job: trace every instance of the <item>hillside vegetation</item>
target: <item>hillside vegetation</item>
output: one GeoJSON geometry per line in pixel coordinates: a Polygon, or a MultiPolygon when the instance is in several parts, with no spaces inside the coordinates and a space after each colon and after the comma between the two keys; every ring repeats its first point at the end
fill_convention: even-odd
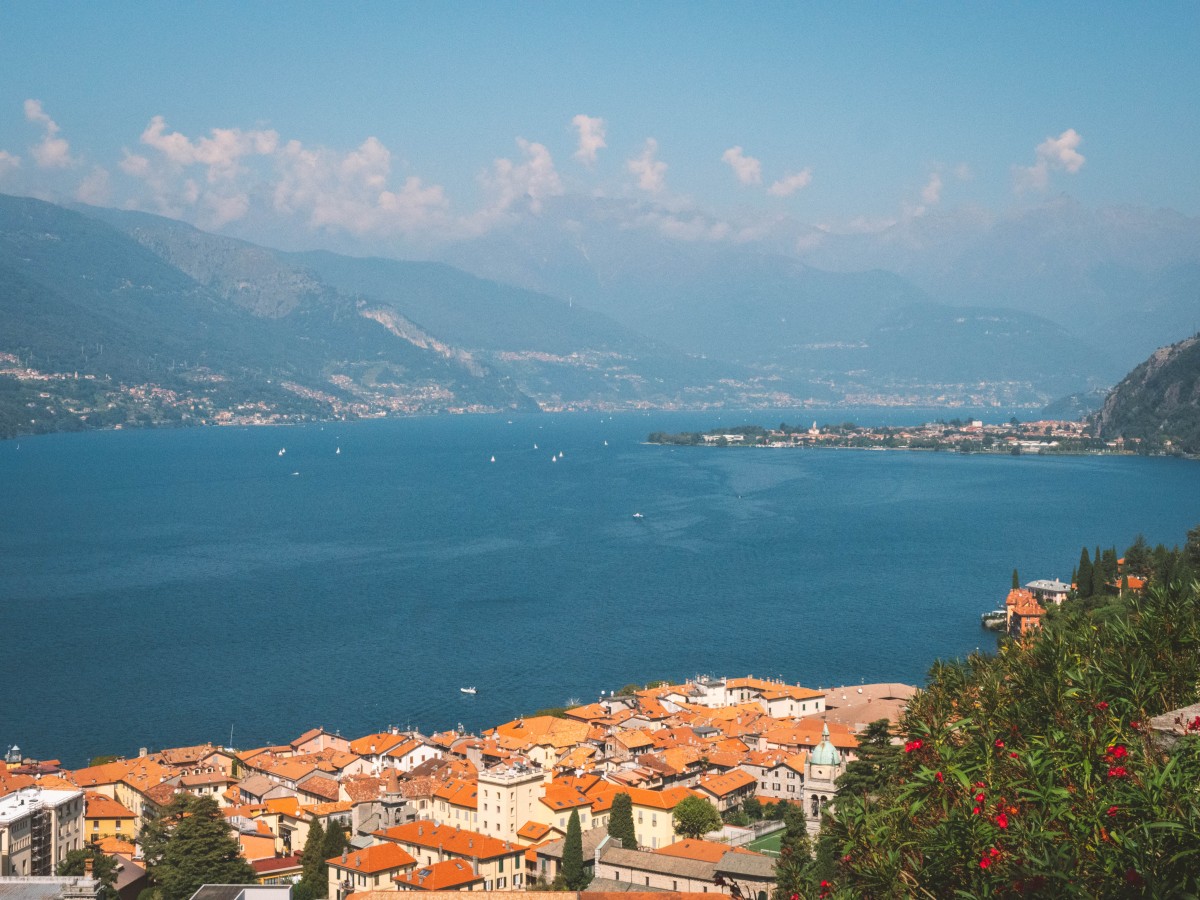
{"type": "Polygon", "coordinates": [[[1035,635],[1003,644],[996,655],[935,664],[926,688],[913,699],[902,726],[904,746],[869,790],[842,792],[822,843],[827,885],[812,895],[878,897],[1193,897],[1200,887],[1200,718],[1182,723],[1188,733],[1167,752],[1149,727],[1151,718],[1196,702],[1200,683],[1200,587],[1189,568],[1200,565],[1200,529],[1193,529],[1176,571],[1193,579],[1151,584],[1145,594],[1128,593],[1101,606],[1068,604],[1035,635]]]}
{"type": "Polygon", "coordinates": [[[1109,440],[1118,437],[1142,441],[1148,451],[1171,450],[1191,454],[1200,453],[1200,334],[1158,351],[1127,375],[1110,394],[1094,420],[1102,437],[1109,440]]]}

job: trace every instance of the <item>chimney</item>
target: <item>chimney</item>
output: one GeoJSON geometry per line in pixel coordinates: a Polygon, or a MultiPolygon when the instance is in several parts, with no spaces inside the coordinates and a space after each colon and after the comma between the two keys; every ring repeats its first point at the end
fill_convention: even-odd
{"type": "Polygon", "coordinates": [[[94,860],[90,857],[84,859],[84,877],[89,878],[93,878],[94,860]]]}
{"type": "Polygon", "coordinates": [[[342,855],[342,862],[343,864],[347,862],[347,852],[344,848],[342,855]]]}

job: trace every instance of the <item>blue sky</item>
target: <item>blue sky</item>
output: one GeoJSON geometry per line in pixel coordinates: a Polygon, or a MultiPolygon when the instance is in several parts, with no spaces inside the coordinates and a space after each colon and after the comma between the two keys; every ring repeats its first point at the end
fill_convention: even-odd
{"type": "Polygon", "coordinates": [[[697,209],[735,225],[717,236],[752,234],[782,217],[837,230],[867,230],[932,210],[971,207],[1000,211],[1066,193],[1091,206],[1135,204],[1200,215],[1200,186],[1194,155],[1200,139],[1200,4],[1152,4],[442,3],[45,3],[8,0],[0,10],[0,191],[158,211],[212,228],[292,234],[296,244],[319,244],[322,233],[370,237],[421,233],[449,239],[479,234],[539,211],[546,199],[565,193],[643,199],[673,210],[697,209]]]}

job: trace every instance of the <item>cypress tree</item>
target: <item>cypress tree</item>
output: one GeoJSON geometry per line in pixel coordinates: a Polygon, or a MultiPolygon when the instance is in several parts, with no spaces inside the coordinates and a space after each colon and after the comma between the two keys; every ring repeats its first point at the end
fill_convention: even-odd
{"type": "Polygon", "coordinates": [[[339,855],[345,850],[350,849],[350,844],[343,827],[337,820],[331,820],[325,834],[322,846],[322,860],[327,860],[339,855]]]}
{"type": "Polygon", "coordinates": [[[884,787],[892,776],[900,757],[900,749],[891,744],[890,722],[886,719],[880,719],[869,724],[860,738],[856,759],[847,764],[845,771],[838,780],[839,793],[844,792],[863,795],[872,793],[884,787]]]}
{"type": "Polygon", "coordinates": [[[325,833],[317,817],[311,823],[302,853],[302,877],[293,892],[295,900],[316,900],[327,896],[328,880],[326,858],[323,853],[325,833]]]}
{"type": "Polygon", "coordinates": [[[581,826],[577,809],[573,810],[569,819],[564,846],[560,878],[564,889],[572,891],[582,891],[592,879],[584,867],[581,826]]]}
{"type": "Polygon", "coordinates": [[[780,844],[780,854],[775,866],[776,884],[774,895],[775,900],[787,900],[795,895],[805,896],[807,892],[812,855],[805,818],[802,809],[792,804],[787,804],[784,814],[785,828],[780,844]]]}
{"type": "Polygon", "coordinates": [[[1018,589],[1021,587],[1019,578],[1018,571],[1015,567],[1012,573],[1012,589],[1018,589]]]}
{"type": "Polygon", "coordinates": [[[610,837],[621,839],[623,849],[637,849],[638,845],[632,810],[631,796],[623,791],[616,794],[613,800],[608,827],[610,837]]]}
{"type": "Polygon", "coordinates": [[[1088,552],[1088,548],[1084,547],[1081,552],[1076,581],[1078,596],[1085,598],[1092,595],[1093,568],[1088,552]]]}

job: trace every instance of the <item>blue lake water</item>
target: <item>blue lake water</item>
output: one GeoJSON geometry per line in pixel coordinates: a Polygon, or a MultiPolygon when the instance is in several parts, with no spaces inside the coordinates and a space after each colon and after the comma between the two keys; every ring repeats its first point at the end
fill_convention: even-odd
{"type": "MultiPolygon", "coordinates": [[[[451,417],[288,428],[115,432],[53,436],[0,443],[0,744],[79,766],[93,755],[210,741],[246,747],[290,739],[314,724],[356,735],[391,724],[434,730],[461,724],[473,729],[634,682],[707,673],[777,676],[809,685],[885,680],[920,683],[932,660],[995,645],[978,614],[1002,603],[1015,565],[1024,579],[1069,576],[1083,544],[1126,547],[1137,534],[1175,545],[1200,518],[1200,463],[1170,459],[965,456],[944,453],[671,448],[642,445],[648,431],[718,427],[719,417],[693,413],[614,416],[451,417]]],[[[858,421],[920,421],[909,412],[860,416],[858,421]]],[[[777,422],[760,412],[735,421],[777,422]]]]}

